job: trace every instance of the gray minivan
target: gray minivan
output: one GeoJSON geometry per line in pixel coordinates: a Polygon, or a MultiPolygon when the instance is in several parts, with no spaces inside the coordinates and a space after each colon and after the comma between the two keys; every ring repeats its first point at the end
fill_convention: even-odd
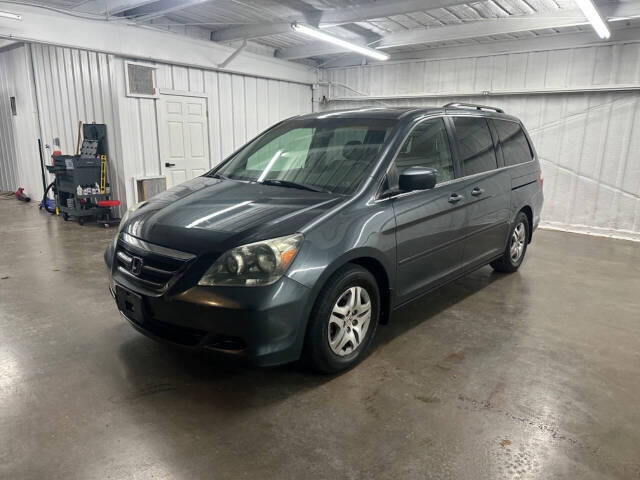
{"type": "Polygon", "coordinates": [[[280,122],[255,138],[207,174],[184,183],[129,209],[104,257],[110,270],[110,290],[121,313],[137,330],[153,338],[190,348],[203,348],[251,360],[263,366],[303,359],[323,373],[348,369],[362,359],[380,323],[388,321],[391,311],[450,281],[488,264],[500,272],[514,272],[521,264],[540,217],[543,201],[541,170],[533,145],[520,121],[496,108],[470,104],[449,104],[441,108],[361,108],[299,116],[280,122]]]}

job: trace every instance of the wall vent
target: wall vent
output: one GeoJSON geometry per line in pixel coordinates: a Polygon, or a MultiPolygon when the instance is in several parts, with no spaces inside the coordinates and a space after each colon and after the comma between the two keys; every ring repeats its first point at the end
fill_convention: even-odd
{"type": "Polygon", "coordinates": [[[125,62],[125,66],[127,91],[127,96],[151,98],[157,98],[158,94],[158,90],[156,86],[155,66],[132,62],[125,62]]]}

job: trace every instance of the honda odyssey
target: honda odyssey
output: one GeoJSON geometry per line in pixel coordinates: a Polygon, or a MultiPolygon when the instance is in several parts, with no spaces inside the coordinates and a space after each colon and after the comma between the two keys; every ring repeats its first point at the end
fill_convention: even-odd
{"type": "Polygon", "coordinates": [[[152,338],[191,348],[202,348],[252,360],[259,365],[274,365],[302,358],[318,371],[336,373],[361,361],[380,323],[385,323],[393,310],[447,283],[489,263],[497,272],[514,272],[520,267],[539,220],[543,202],[541,168],[530,138],[520,121],[497,108],[471,104],[449,104],[441,108],[366,108],[310,114],[288,119],[268,129],[203,176],[190,180],[129,209],[104,257],[110,271],[110,289],[120,311],[133,327],[152,338]]]}

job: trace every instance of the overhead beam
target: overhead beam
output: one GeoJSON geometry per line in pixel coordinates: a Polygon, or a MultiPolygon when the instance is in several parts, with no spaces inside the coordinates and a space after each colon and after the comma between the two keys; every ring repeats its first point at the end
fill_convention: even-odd
{"type": "Polygon", "coordinates": [[[244,25],[236,27],[232,27],[212,32],[211,37],[211,41],[226,42],[241,39],[251,39],[269,36],[271,35],[291,32],[291,21],[286,22],[244,25]]]}
{"type": "MultiPolygon", "coordinates": [[[[324,42],[311,42],[313,43],[279,49],[275,51],[274,56],[285,60],[293,60],[319,56],[333,55],[347,52],[347,50],[338,46],[324,42]]],[[[361,43],[357,43],[358,45],[367,46],[361,43]]]]}
{"type": "Polygon", "coordinates": [[[517,33],[526,31],[574,26],[588,23],[582,12],[577,9],[560,10],[550,15],[547,11],[528,15],[504,17],[448,26],[425,29],[417,29],[390,34],[382,38],[376,47],[381,48],[395,47],[427,43],[434,43],[503,34],[517,33]]]}
{"type": "MultiPolygon", "coordinates": [[[[365,21],[371,19],[386,17],[465,4],[469,0],[433,0],[427,3],[423,0],[379,0],[343,8],[323,11],[318,18],[317,26],[323,27],[365,21]]],[[[303,15],[287,17],[286,21],[267,24],[253,24],[227,28],[212,33],[212,41],[226,42],[241,39],[248,39],[257,38],[291,32],[290,24],[294,22],[309,22],[303,15]]]]}
{"type": "Polygon", "coordinates": [[[132,8],[124,10],[118,13],[118,16],[134,19],[138,22],[143,22],[195,5],[205,2],[209,0],[156,0],[156,1],[132,8]]]}
{"type": "Polygon", "coordinates": [[[283,80],[305,84],[313,84],[317,78],[315,70],[306,66],[280,60],[246,51],[241,52],[226,69],[218,66],[236,50],[231,47],[147,27],[131,25],[127,22],[108,22],[101,20],[89,20],[61,14],[25,4],[6,4],[0,0],[0,7],[10,5],[11,11],[23,16],[21,21],[0,18],[0,38],[18,41],[47,44],[93,51],[110,54],[125,58],[138,59],[191,67],[283,80]]]}
{"type": "Polygon", "coordinates": [[[89,0],[72,8],[72,10],[85,13],[102,14],[106,16],[113,16],[125,10],[134,8],[155,2],[157,0],[110,0],[106,3],[105,0],[89,0]]]}
{"type": "Polygon", "coordinates": [[[460,0],[432,0],[428,1],[420,0],[382,0],[354,5],[334,10],[328,10],[323,13],[320,22],[322,26],[327,26],[366,21],[366,20],[393,16],[454,6],[468,4],[469,0],[464,1],[460,0]]]}
{"type": "Polygon", "coordinates": [[[8,40],[4,39],[0,39],[0,50],[14,45],[18,43],[17,41],[8,40]]]}
{"type": "MultiPolygon", "coordinates": [[[[559,10],[551,14],[547,12],[528,15],[504,17],[488,20],[482,20],[470,23],[430,28],[416,29],[395,33],[382,37],[375,46],[379,48],[385,48],[452,41],[528,31],[582,25],[589,23],[579,9],[559,10]]],[[[276,52],[277,57],[289,60],[342,53],[347,51],[337,46],[318,42],[309,45],[290,47],[281,49],[276,52]]],[[[602,14],[613,19],[635,17],[640,16],[640,2],[633,3],[622,3],[615,5],[606,5],[601,7],[602,14]]]]}
{"type": "MultiPolygon", "coordinates": [[[[391,64],[435,60],[446,60],[466,58],[477,58],[504,54],[561,50],[584,47],[597,46],[634,42],[640,43],[640,27],[631,27],[612,31],[614,39],[604,42],[595,37],[591,31],[543,36],[532,38],[515,39],[488,43],[434,48],[393,54],[393,60],[382,62],[372,62],[364,67],[383,64],[387,65],[391,64]]],[[[350,55],[334,59],[326,64],[324,68],[330,69],[334,68],[361,67],[361,57],[356,55],[350,55]]]]}

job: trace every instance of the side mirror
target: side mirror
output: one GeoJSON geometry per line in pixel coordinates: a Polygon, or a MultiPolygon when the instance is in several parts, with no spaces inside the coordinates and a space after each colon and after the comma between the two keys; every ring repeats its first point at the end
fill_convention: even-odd
{"type": "Polygon", "coordinates": [[[435,169],[415,166],[417,167],[408,167],[399,177],[399,187],[402,191],[425,190],[434,188],[437,181],[437,170],[435,169]]]}

